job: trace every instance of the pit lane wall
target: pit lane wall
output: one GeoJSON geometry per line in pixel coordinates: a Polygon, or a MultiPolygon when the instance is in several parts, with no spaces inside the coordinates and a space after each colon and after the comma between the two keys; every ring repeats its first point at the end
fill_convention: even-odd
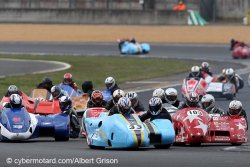
{"type": "Polygon", "coordinates": [[[0,9],[0,22],[3,23],[58,23],[81,24],[137,24],[165,25],[187,25],[187,11],[182,12],[178,12],[169,10],[148,10],[144,11],[138,10],[105,10],[89,9],[85,10],[77,9],[0,9]]]}

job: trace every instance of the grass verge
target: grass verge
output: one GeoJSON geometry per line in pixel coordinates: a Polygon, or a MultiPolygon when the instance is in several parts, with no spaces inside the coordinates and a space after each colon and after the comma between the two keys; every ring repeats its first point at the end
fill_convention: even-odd
{"type": "Polygon", "coordinates": [[[81,89],[82,81],[89,80],[93,81],[94,87],[100,89],[104,89],[104,81],[107,76],[113,76],[118,84],[123,83],[127,81],[133,81],[146,79],[158,77],[167,76],[183,72],[188,71],[193,64],[192,62],[185,61],[164,59],[156,58],[148,58],[124,57],[99,57],[77,56],[46,56],[14,55],[0,55],[0,58],[15,58],[19,59],[40,60],[49,60],[65,62],[71,64],[72,66],[70,69],[63,71],[44,74],[34,74],[36,75],[29,74],[22,76],[9,76],[5,78],[0,79],[0,94],[3,95],[7,88],[10,84],[14,84],[18,86],[23,91],[28,93],[46,76],[50,77],[53,81],[53,84],[59,84],[61,81],[64,73],[69,72],[73,74],[74,79],[81,89]]]}

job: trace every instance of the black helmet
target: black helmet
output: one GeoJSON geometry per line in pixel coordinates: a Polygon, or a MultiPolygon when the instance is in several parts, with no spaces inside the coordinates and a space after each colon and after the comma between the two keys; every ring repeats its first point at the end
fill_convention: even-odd
{"type": "Polygon", "coordinates": [[[54,99],[55,98],[59,98],[61,96],[62,92],[61,88],[57,86],[53,86],[51,89],[51,93],[54,99]]]}
{"type": "Polygon", "coordinates": [[[157,97],[154,97],[150,99],[149,102],[149,110],[152,115],[157,115],[161,112],[162,108],[162,101],[161,99],[157,97]]]}
{"type": "Polygon", "coordinates": [[[88,91],[93,90],[93,85],[92,81],[84,81],[82,84],[82,89],[84,93],[88,93],[88,91]]]}
{"type": "Polygon", "coordinates": [[[10,97],[10,104],[11,108],[20,108],[22,105],[22,99],[20,95],[16,94],[12,94],[10,97]]]}
{"type": "Polygon", "coordinates": [[[46,77],[44,78],[43,78],[42,82],[47,85],[52,85],[52,80],[50,78],[46,77]]]}

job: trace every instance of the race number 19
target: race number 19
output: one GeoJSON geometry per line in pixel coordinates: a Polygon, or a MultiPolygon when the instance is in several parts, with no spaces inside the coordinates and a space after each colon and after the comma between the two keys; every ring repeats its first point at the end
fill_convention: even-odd
{"type": "Polygon", "coordinates": [[[187,113],[187,115],[203,115],[201,111],[197,110],[189,110],[187,113]]]}

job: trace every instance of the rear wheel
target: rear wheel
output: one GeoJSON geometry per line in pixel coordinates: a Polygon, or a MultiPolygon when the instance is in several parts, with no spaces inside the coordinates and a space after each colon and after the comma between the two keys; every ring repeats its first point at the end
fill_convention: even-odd
{"type": "Polygon", "coordinates": [[[155,145],[153,146],[157,149],[169,149],[171,145],[172,144],[166,144],[164,145],[155,145]]]}
{"type": "Polygon", "coordinates": [[[228,95],[225,95],[227,100],[233,100],[234,95],[230,94],[226,94],[228,95]]]}
{"type": "Polygon", "coordinates": [[[230,143],[234,146],[238,146],[242,145],[242,143],[230,143]]]}
{"type": "Polygon", "coordinates": [[[190,143],[190,146],[197,147],[201,145],[201,143],[190,143]]]}
{"type": "Polygon", "coordinates": [[[172,145],[177,146],[185,146],[187,144],[185,143],[175,143],[172,145]]]}
{"type": "Polygon", "coordinates": [[[68,141],[69,140],[69,136],[67,137],[55,137],[55,141],[68,141]]]}

